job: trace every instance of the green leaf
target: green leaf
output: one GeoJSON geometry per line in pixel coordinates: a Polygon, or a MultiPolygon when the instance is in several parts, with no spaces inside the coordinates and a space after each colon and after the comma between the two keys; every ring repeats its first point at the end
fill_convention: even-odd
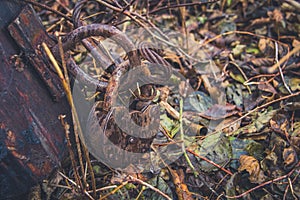
{"type": "Polygon", "coordinates": [[[227,0],[227,6],[231,6],[232,2],[232,0],[227,0]]]}
{"type": "Polygon", "coordinates": [[[267,110],[262,113],[257,113],[258,117],[252,123],[237,130],[229,134],[232,136],[239,135],[246,135],[250,133],[252,134],[256,133],[259,134],[269,123],[269,122],[276,113],[278,111],[274,110],[267,110]]]}
{"type": "Polygon", "coordinates": [[[246,48],[246,53],[248,53],[258,55],[260,52],[258,48],[253,47],[250,47],[246,48]]]}
{"type": "MultiPolygon", "coordinates": [[[[171,198],[173,199],[173,196],[172,191],[169,186],[161,177],[157,176],[148,181],[149,185],[150,184],[162,192],[166,194],[171,198]]],[[[144,194],[146,200],[147,199],[164,200],[165,200],[165,198],[156,192],[150,189],[146,189],[148,190],[145,190],[143,194],[144,194]]]]}
{"type": "MultiPolygon", "coordinates": [[[[222,165],[226,163],[231,157],[232,159],[232,150],[231,145],[228,138],[222,132],[218,132],[215,134],[213,134],[206,137],[203,141],[200,148],[198,150],[199,155],[203,156],[217,164],[222,165]]],[[[218,169],[216,167],[209,163],[201,159],[197,158],[199,162],[199,166],[201,170],[208,172],[218,169]]]]}

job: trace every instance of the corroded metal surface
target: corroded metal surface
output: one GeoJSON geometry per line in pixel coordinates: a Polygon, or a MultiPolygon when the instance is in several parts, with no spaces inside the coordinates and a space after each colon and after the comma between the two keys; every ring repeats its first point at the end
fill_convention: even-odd
{"type": "Polygon", "coordinates": [[[21,12],[19,16],[7,27],[11,35],[19,46],[27,59],[35,69],[48,88],[54,100],[58,101],[63,95],[63,90],[60,84],[59,78],[55,75],[54,70],[51,70],[51,66],[48,62],[46,58],[40,50],[40,47],[43,42],[52,47],[55,43],[48,35],[45,30],[41,22],[35,12],[31,6],[27,5],[21,12]]]}
{"type": "MultiPolygon", "coordinates": [[[[48,176],[55,167],[59,166],[65,151],[64,136],[64,132],[57,117],[61,114],[71,115],[66,99],[63,97],[58,104],[51,97],[45,83],[32,64],[26,61],[17,61],[12,58],[22,54],[29,47],[20,48],[16,44],[15,40],[11,37],[7,28],[9,24],[13,22],[21,11],[21,6],[12,1],[0,1],[0,58],[1,62],[0,71],[0,162],[0,199],[24,199],[25,195],[31,187],[48,176]],[[16,65],[22,63],[21,67],[16,65]]],[[[27,36],[33,40],[25,45],[32,45],[33,50],[42,40],[38,38],[27,36]]],[[[38,33],[44,31],[39,24],[35,29],[27,29],[38,33]]],[[[34,25],[32,20],[28,25],[32,28],[34,25]]],[[[33,57],[32,59],[42,62],[38,57],[33,57]]],[[[66,119],[70,122],[70,118],[66,119]]],[[[19,27],[25,27],[20,25],[19,27]]]]}

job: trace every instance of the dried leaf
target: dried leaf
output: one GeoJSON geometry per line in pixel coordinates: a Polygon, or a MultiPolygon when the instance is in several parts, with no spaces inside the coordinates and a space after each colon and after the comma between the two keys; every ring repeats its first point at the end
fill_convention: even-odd
{"type": "Polygon", "coordinates": [[[251,23],[248,28],[252,27],[259,26],[267,24],[271,21],[269,18],[260,18],[258,19],[254,19],[251,23]]]}
{"type": "Polygon", "coordinates": [[[254,65],[258,67],[265,66],[272,66],[274,63],[274,59],[272,58],[268,58],[262,57],[264,58],[255,58],[251,59],[251,61],[250,62],[254,65]]]}
{"type": "Polygon", "coordinates": [[[175,185],[176,191],[177,196],[179,200],[193,200],[191,192],[189,191],[187,186],[184,182],[184,174],[182,170],[178,170],[178,173],[177,171],[170,168],[169,169],[170,173],[171,173],[174,185],[175,185]]]}
{"type": "Polygon", "coordinates": [[[203,113],[203,117],[210,119],[216,120],[220,119],[224,119],[228,117],[232,116],[238,113],[238,111],[235,105],[224,105],[214,104],[213,106],[203,113]]]}
{"type": "Polygon", "coordinates": [[[277,24],[281,24],[281,25],[284,29],[286,26],[282,12],[278,9],[274,9],[274,11],[273,12],[269,12],[268,14],[277,24]]]}
{"type": "Polygon", "coordinates": [[[266,152],[267,156],[265,156],[265,157],[261,162],[261,167],[264,171],[269,170],[270,170],[270,167],[273,167],[278,165],[278,157],[274,151],[271,151],[267,150],[266,152]]]}
{"type": "Polygon", "coordinates": [[[300,88],[300,79],[298,78],[292,78],[289,80],[289,84],[290,88],[293,92],[298,90],[299,92],[300,88]]]}
{"type": "Polygon", "coordinates": [[[69,0],[59,0],[60,4],[61,4],[66,7],[68,7],[70,4],[69,0]]]}
{"type": "Polygon", "coordinates": [[[289,170],[293,168],[298,162],[298,159],[297,154],[295,150],[292,146],[289,147],[284,149],[283,152],[284,168],[285,170],[289,170]]]}
{"type": "Polygon", "coordinates": [[[292,45],[294,48],[298,46],[299,44],[300,46],[300,41],[295,39],[294,39],[292,43],[292,45]]]}
{"type": "Polygon", "coordinates": [[[274,42],[269,39],[262,38],[259,40],[258,47],[259,49],[265,56],[273,58],[274,56],[274,48],[275,50],[274,42]]]}
{"type": "Polygon", "coordinates": [[[253,157],[252,156],[242,155],[239,160],[240,164],[240,166],[238,169],[239,173],[240,172],[244,170],[245,170],[248,172],[250,176],[249,177],[250,182],[255,183],[261,183],[265,181],[266,180],[266,176],[264,175],[262,170],[260,168],[259,162],[253,157]]]}
{"type": "Polygon", "coordinates": [[[290,142],[291,140],[291,146],[292,144],[299,155],[300,153],[300,122],[297,122],[293,125],[295,126],[291,128],[292,130],[290,131],[293,131],[291,135],[290,142]]]}
{"type": "Polygon", "coordinates": [[[289,138],[288,133],[287,131],[289,127],[289,123],[285,114],[277,113],[279,114],[274,115],[274,116],[270,121],[270,125],[273,131],[274,131],[284,137],[289,138]]]}
{"type": "Polygon", "coordinates": [[[242,155],[246,155],[244,154],[250,155],[256,157],[263,157],[264,152],[263,151],[263,146],[259,143],[251,139],[241,139],[233,137],[230,137],[230,143],[232,147],[232,157],[233,161],[230,164],[230,166],[236,169],[237,167],[238,169],[238,161],[237,161],[240,157],[242,155]]]}
{"type": "Polygon", "coordinates": [[[259,84],[258,87],[259,91],[260,90],[274,94],[277,94],[277,92],[273,86],[268,82],[264,82],[263,84],[259,84]]]}
{"type": "Polygon", "coordinates": [[[220,123],[215,129],[215,130],[219,131],[217,130],[222,130],[225,134],[229,134],[234,131],[236,131],[239,127],[240,129],[240,126],[241,120],[238,120],[238,117],[236,117],[232,116],[232,117],[227,118],[220,123]]]}

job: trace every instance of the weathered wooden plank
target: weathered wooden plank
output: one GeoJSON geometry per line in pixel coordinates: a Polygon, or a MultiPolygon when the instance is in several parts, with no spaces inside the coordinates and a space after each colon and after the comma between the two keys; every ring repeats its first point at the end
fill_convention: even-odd
{"type": "Polygon", "coordinates": [[[63,95],[63,90],[60,84],[59,77],[55,73],[53,68],[51,71],[51,66],[45,56],[40,49],[43,42],[49,46],[53,46],[55,44],[53,40],[49,37],[44,28],[39,18],[31,6],[27,4],[22,10],[18,17],[7,27],[11,35],[19,46],[24,54],[26,58],[31,64],[44,82],[48,89],[54,100],[58,101],[63,95]]]}
{"type": "MultiPolygon", "coordinates": [[[[47,177],[54,168],[60,165],[60,161],[65,153],[65,143],[64,132],[57,117],[61,114],[66,114],[70,117],[71,116],[68,104],[64,97],[58,102],[53,101],[47,88],[41,78],[30,63],[26,62],[22,71],[16,69],[17,67],[11,58],[12,56],[20,54],[22,50],[18,48],[14,40],[10,35],[7,28],[9,24],[15,20],[21,10],[21,6],[14,1],[0,1],[0,105],[0,199],[19,199],[21,196],[24,200],[24,195],[29,191],[30,187],[47,177]]],[[[70,118],[67,118],[70,124],[70,118]]]]}

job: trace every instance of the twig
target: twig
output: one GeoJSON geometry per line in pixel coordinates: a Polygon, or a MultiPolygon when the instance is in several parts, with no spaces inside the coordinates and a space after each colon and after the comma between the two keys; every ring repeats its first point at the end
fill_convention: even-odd
{"type": "MultiPolygon", "coordinates": [[[[82,142],[82,146],[85,158],[88,164],[90,171],[92,179],[92,182],[94,182],[95,182],[94,175],[92,168],[91,163],[89,160],[89,157],[87,147],[86,147],[83,135],[82,130],[80,126],[79,120],[75,107],[72,96],[71,91],[67,82],[63,75],[57,62],[46,43],[42,43],[42,45],[45,51],[56,70],[60,78],[68,100],[72,110],[72,117],[74,117],[74,122],[75,120],[74,126],[75,139],[79,135],[80,137],[82,142]],[[77,130],[79,131],[77,133],[76,129],[77,130]],[[75,125],[76,123],[77,125],[76,127],[75,125]]],[[[93,188],[95,194],[95,190],[94,183],[93,183],[93,188]]],[[[80,152],[80,148],[78,148],[79,154],[80,152]]],[[[79,158],[80,159],[81,155],[80,153],[79,158]]],[[[83,167],[83,163],[82,166],[80,167],[83,167]]],[[[85,184],[84,188],[86,186],[85,184]]]]}
{"type": "MultiPolygon", "coordinates": [[[[295,170],[295,168],[287,174],[274,179],[263,183],[257,186],[252,188],[241,194],[236,196],[227,196],[227,195],[225,196],[229,199],[237,199],[242,197],[262,187],[275,182],[279,181],[288,177],[292,175],[290,174],[293,174],[295,170]]],[[[299,166],[300,162],[299,161],[296,167],[299,166]]],[[[299,174],[299,171],[298,172],[299,174]]]]}
{"type": "MultiPolygon", "coordinates": [[[[84,173],[84,167],[82,157],[80,141],[78,135],[78,121],[75,120],[76,116],[75,118],[74,112],[76,112],[75,107],[73,107],[73,98],[71,93],[70,84],[70,83],[67,71],[66,66],[64,55],[64,52],[62,46],[61,37],[58,36],[58,33],[56,33],[56,35],[58,38],[58,42],[60,57],[62,61],[63,71],[64,69],[64,75],[60,75],[61,80],[65,80],[67,87],[64,87],[66,93],[69,94],[70,98],[70,103],[69,103],[71,107],[73,123],[73,128],[75,136],[75,140],[76,142],[78,155],[79,161],[80,166],[84,184],[82,188],[84,190],[87,185],[86,178],[85,180],[84,173]]],[[[60,67],[56,67],[56,71],[60,71],[60,67]]],[[[55,60],[51,61],[54,62],[54,61],[55,60]]],[[[61,74],[61,73],[62,72],[58,73],[61,74]]]]}
{"type": "Polygon", "coordinates": [[[261,74],[251,77],[242,84],[247,85],[258,85],[263,83],[267,84],[265,83],[269,83],[278,75],[274,74],[261,74]],[[264,77],[271,77],[271,78],[265,81],[259,81],[257,82],[251,80],[262,78],[264,77]]]}
{"type": "Polygon", "coordinates": [[[287,90],[291,95],[292,93],[290,89],[286,83],[285,79],[283,75],[282,69],[279,63],[278,58],[278,53],[279,55],[278,50],[278,44],[279,43],[275,42],[275,61],[277,65],[277,67],[279,70],[280,75],[284,85],[287,90]]]}
{"type": "MultiPolygon", "coordinates": [[[[85,144],[83,144],[83,150],[85,155],[86,161],[88,165],[89,171],[91,175],[92,187],[93,191],[93,195],[96,196],[96,183],[93,169],[89,157],[87,147],[86,149],[85,144]]],[[[70,92],[70,82],[68,74],[68,72],[64,56],[63,45],[62,47],[61,37],[58,37],[58,42],[60,54],[64,71],[64,76],[69,87],[68,86],[70,92]]],[[[72,116],[74,115],[73,119],[75,119],[73,125],[75,131],[75,126],[77,129],[77,126],[80,133],[81,135],[82,133],[82,132],[78,118],[77,112],[75,106],[74,108],[74,103],[72,103],[72,116]]],[[[86,178],[86,177],[83,172],[83,179],[85,184],[87,185],[86,178]]],[[[81,159],[81,154],[79,154],[79,159],[81,159]]],[[[80,151],[80,145],[79,145],[78,146],[79,150],[77,151],[80,151]]],[[[78,140],[78,145],[79,143],[79,141],[78,140]]],[[[77,133],[76,135],[78,135],[77,133]]],[[[83,167],[82,165],[81,167],[83,167]]],[[[82,161],[81,162],[82,164],[82,161]]]]}
{"type": "Polygon", "coordinates": [[[289,51],[289,46],[272,38],[250,32],[246,31],[229,31],[224,33],[223,33],[216,36],[199,45],[199,46],[198,50],[199,49],[204,46],[205,46],[221,37],[234,34],[249,35],[254,36],[260,38],[266,38],[274,42],[277,42],[282,45],[287,47],[289,51]]]}
{"type": "Polygon", "coordinates": [[[29,0],[22,0],[24,1],[19,0],[15,0],[15,1],[22,2],[26,2],[35,6],[45,9],[54,13],[72,22],[72,19],[66,15],[57,10],[51,8],[43,4],[39,3],[35,1],[29,0]]]}
{"type": "Polygon", "coordinates": [[[129,182],[127,181],[124,182],[120,185],[113,189],[113,190],[102,197],[100,197],[100,200],[104,200],[105,199],[111,195],[115,194],[115,193],[123,187],[129,182]]]}
{"type": "MultiPolygon", "coordinates": [[[[130,9],[130,5],[131,7],[136,0],[131,0],[130,2],[126,4],[127,5],[123,7],[119,6],[120,10],[121,8],[122,10],[123,11],[119,12],[119,15],[124,13],[129,7],[130,9]]],[[[118,14],[116,17],[115,15],[113,16],[109,19],[108,19],[106,23],[109,23],[113,21],[113,19],[118,17],[118,14]]]]}
{"type": "Polygon", "coordinates": [[[146,188],[147,187],[143,186],[142,187],[139,193],[135,199],[135,200],[139,200],[141,198],[142,194],[146,188]]]}
{"type": "MultiPolygon", "coordinates": [[[[75,182],[61,172],[59,172],[60,175],[67,180],[72,184],[78,188],[80,188],[75,182]]],[[[90,200],[94,200],[94,198],[86,191],[84,191],[84,193],[90,200]]]]}
{"type": "Polygon", "coordinates": [[[130,175],[128,177],[128,181],[133,182],[135,182],[143,185],[146,186],[152,190],[156,192],[162,196],[169,200],[172,200],[172,198],[171,198],[167,195],[158,189],[151,185],[141,180],[130,175]]]}
{"type": "Polygon", "coordinates": [[[269,68],[269,70],[273,70],[277,68],[279,67],[277,66],[280,66],[290,58],[291,56],[300,51],[300,45],[297,46],[293,49],[280,59],[278,63],[276,62],[273,66],[269,68]]]}
{"type": "Polygon", "coordinates": [[[117,12],[122,12],[131,19],[146,30],[152,37],[160,41],[169,46],[174,48],[181,54],[192,60],[200,62],[199,60],[192,57],[182,50],[179,46],[174,44],[171,42],[169,42],[169,38],[164,34],[163,34],[161,30],[159,29],[152,23],[148,20],[146,19],[142,16],[136,13],[133,13],[126,10],[124,12],[122,8],[118,8],[102,0],[94,0],[113,10],[117,12]],[[150,28],[140,21],[141,20],[149,24],[151,28],[153,28],[161,35],[159,36],[153,33],[150,29],[150,28]]]}
{"type": "MultiPolygon", "coordinates": [[[[280,74],[283,78],[283,74],[280,65],[281,65],[289,59],[289,57],[293,55],[299,51],[300,51],[300,45],[296,47],[291,51],[283,57],[278,61],[278,58],[275,64],[272,67],[268,68],[268,71],[273,71],[277,68],[279,68],[280,71],[275,75],[267,75],[269,74],[263,75],[259,75],[255,77],[252,77],[248,80],[244,82],[244,85],[258,84],[262,84],[259,82],[249,82],[255,78],[258,78],[262,76],[271,76],[272,78],[268,79],[270,80],[264,81],[267,83],[271,81],[277,76],[280,74]]],[[[274,40],[276,45],[277,42],[274,40]]],[[[286,85],[284,81],[283,81],[285,85],[286,85]]],[[[288,88],[288,86],[285,87],[288,88]]],[[[290,93],[291,95],[291,92],[290,93]]]]}
{"type": "Polygon", "coordinates": [[[295,8],[295,9],[299,11],[300,9],[300,3],[298,1],[292,0],[285,0],[285,1],[295,8]]]}
{"type": "Polygon", "coordinates": [[[189,166],[193,171],[195,176],[199,175],[198,174],[195,169],[195,168],[191,162],[189,156],[188,158],[188,154],[187,154],[184,142],[184,138],[183,123],[183,115],[182,117],[183,113],[183,100],[181,97],[180,102],[180,107],[179,118],[180,134],[180,139],[183,141],[181,145],[182,151],[187,162],[189,166]]]}
{"type": "Polygon", "coordinates": [[[198,157],[203,160],[213,165],[226,173],[232,176],[233,174],[232,172],[226,169],[212,161],[200,155],[189,149],[186,149],[186,151],[187,151],[197,157],[198,157]]]}
{"type": "Polygon", "coordinates": [[[241,68],[236,62],[232,61],[229,62],[229,63],[235,66],[240,72],[245,80],[242,84],[247,88],[250,94],[252,93],[250,87],[246,84],[243,83],[247,82],[248,78],[244,72],[241,68]]]}
{"type": "Polygon", "coordinates": [[[201,2],[187,3],[180,4],[170,5],[166,6],[155,9],[156,10],[149,11],[149,14],[151,14],[164,10],[174,8],[186,7],[191,6],[199,5],[203,5],[211,3],[214,3],[220,0],[209,0],[205,2],[201,2]]]}
{"type": "MultiPolygon", "coordinates": [[[[231,126],[239,121],[243,119],[252,113],[257,111],[258,110],[270,105],[274,103],[276,103],[283,100],[293,97],[300,95],[300,91],[296,93],[295,93],[285,96],[279,98],[272,101],[266,103],[260,106],[259,106],[245,114],[239,118],[228,124],[224,127],[222,128],[226,128],[231,126]]],[[[229,134],[226,134],[226,136],[231,136],[231,133],[227,133],[229,134]]]]}
{"type": "MultiPolygon", "coordinates": [[[[197,178],[198,178],[203,182],[205,186],[209,188],[212,192],[213,193],[217,196],[219,196],[219,194],[210,186],[206,182],[202,176],[197,176],[197,178]]],[[[177,177],[176,176],[173,171],[164,161],[165,160],[161,160],[163,164],[167,167],[171,174],[173,178],[173,179],[177,177]]],[[[193,154],[194,155],[199,155],[195,153],[188,149],[185,150],[193,154]]],[[[212,160],[210,163],[213,163],[212,160]]],[[[205,160],[207,161],[206,157],[205,160]]],[[[214,163],[216,166],[217,164],[214,163]]],[[[177,184],[174,182],[175,185],[177,184]]],[[[177,186],[174,186],[176,187],[177,187],[177,186]]]]}
{"type": "Polygon", "coordinates": [[[64,121],[64,116],[60,115],[59,118],[63,127],[65,131],[65,133],[67,144],[68,149],[70,158],[71,159],[72,169],[73,167],[76,182],[79,186],[82,191],[83,186],[77,169],[77,164],[75,158],[74,151],[73,153],[72,147],[69,136],[70,131],[69,130],[70,127],[68,123],[64,121]]]}
{"type": "MultiPolygon", "coordinates": [[[[118,186],[114,185],[110,185],[112,186],[101,187],[103,188],[96,189],[96,192],[107,190],[116,188],[118,186]]],[[[89,193],[94,192],[92,191],[86,191],[89,193]]]]}

